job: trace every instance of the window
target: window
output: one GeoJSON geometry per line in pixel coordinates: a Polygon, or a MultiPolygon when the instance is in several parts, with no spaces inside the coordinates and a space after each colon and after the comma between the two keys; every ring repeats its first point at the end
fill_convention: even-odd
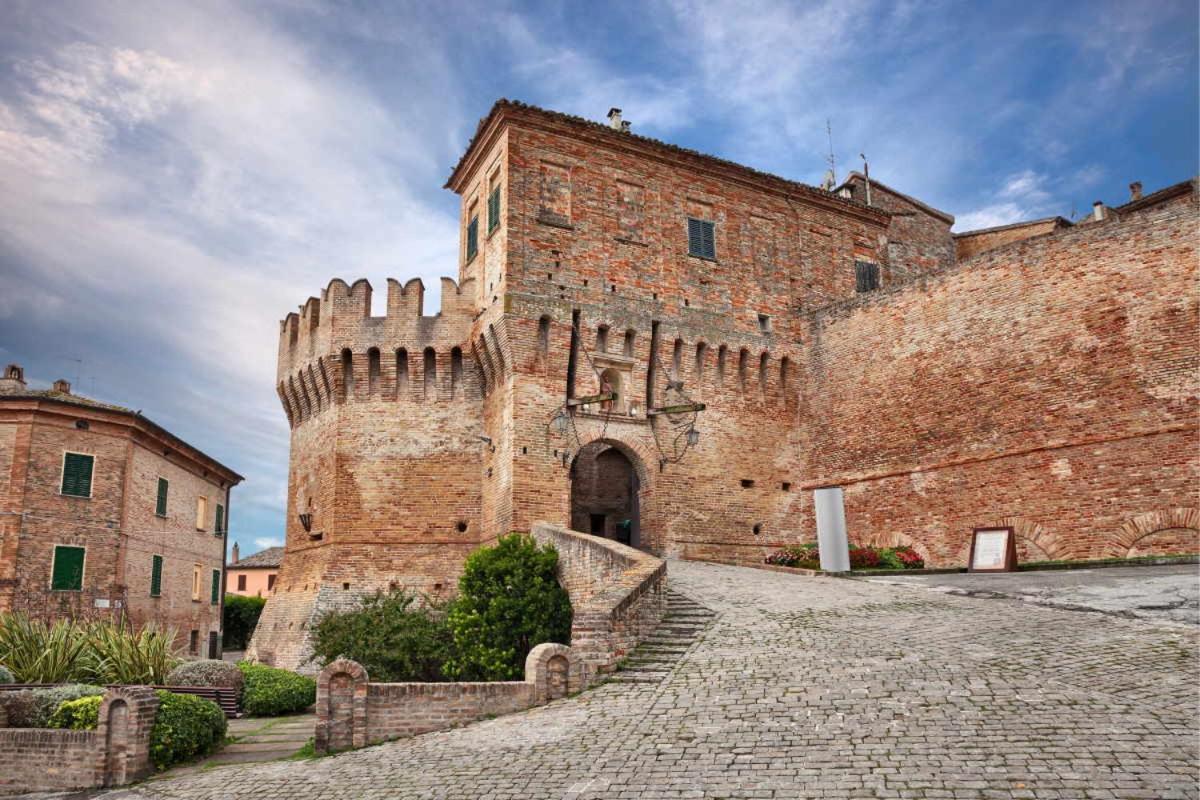
{"type": "Polygon", "coordinates": [[[189,654],[195,655],[198,654],[199,648],[199,630],[191,630],[189,638],[189,654]]]}
{"type": "Polygon", "coordinates": [[[765,334],[771,332],[771,323],[770,316],[766,314],[760,313],[758,315],[758,321],[759,331],[765,334]]]}
{"type": "Polygon", "coordinates": [[[156,515],[160,517],[166,517],[167,513],[167,504],[169,485],[168,479],[159,477],[157,483],[156,515]]]}
{"type": "Polygon", "coordinates": [[[467,227],[467,242],[466,259],[469,263],[477,255],[478,249],[478,216],[472,216],[467,227]]]}
{"type": "Polygon", "coordinates": [[[497,184],[492,190],[488,198],[488,234],[492,233],[500,224],[501,197],[500,188],[497,184]]]}
{"type": "Polygon", "coordinates": [[[51,591],[78,591],[82,590],[85,559],[85,548],[76,546],[56,545],[54,549],[52,569],[51,591]]]}
{"type": "Polygon", "coordinates": [[[273,590],[276,580],[276,574],[268,574],[267,586],[268,590],[273,590]]]}
{"type": "Polygon", "coordinates": [[[247,584],[247,576],[244,574],[239,574],[237,577],[237,591],[245,591],[247,584]]]}
{"type": "Polygon", "coordinates": [[[83,454],[67,452],[64,456],[61,485],[60,490],[62,495],[90,498],[94,460],[94,456],[83,454]]]}
{"type": "Polygon", "coordinates": [[[198,601],[201,599],[201,582],[202,566],[199,564],[195,564],[193,571],[192,594],[192,601],[198,601]]]}
{"type": "Polygon", "coordinates": [[[197,530],[205,530],[207,523],[208,504],[206,496],[197,497],[196,524],[197,530]]]}
{"type": "Polygon", "coordinates": [[[688,217],[688,249],[689,255],[709,259],[715,259],[715,224],[712,222],[688,217]]]}
{"type": "Polygon", "coordinates": [[[876,290],[880,288],[880,275],[879,266],[873,263],[861,261],[855,261],[856,292],[863,293],[876,290]]]}
{"type": "Polygon", "coordinates": [[[163,565],[163,557],[160,555],[152,555],[152,566],[149,593],[151,597],[157,597],[161,596],[161,585],[163,565]]]}
{"type": "Polygon", "coordinates": [[[225,529],[224,506],[218,503],[215,507],[215,518],[214,533],[218,535],[224,533],[225,529]]]}
{"type": "Polygon", "coordinates": [[[211,583],[210,602],[213,606],[219,604],[220,596],[221,570],[217,569],[213,569],[211,575],[211,583]]]}

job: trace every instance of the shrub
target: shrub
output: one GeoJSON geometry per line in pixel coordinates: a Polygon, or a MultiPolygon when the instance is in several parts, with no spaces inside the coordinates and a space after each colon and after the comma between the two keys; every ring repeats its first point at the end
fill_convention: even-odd
{"type": "Polygon", "coordinates": [[[161,770],[173,764],[213,752],[224,740],[227,724],[224,714],[216,704],[207,699],[192,695],[175,694],[165,690],[158,690],[160,704],[150,736],[150,757],[157,769],[161,770]]]}
{"type": "Polygon", "coordinates": [[[168,674],[182,661],[175,653],[175,629],[162,629],[150,623],[136,632],[108,622],[97,622],[87,627],[86,632],[88,642],[86,658],[88,678],[98,683],[133,685],[163,684],[168,674]]]}
{"type": "Polygon", "coordinates": [[[764,562],[772,565],[808,569],[820,569],[819,554],[815,542],[802,545],[785,547],[767,556],[764,562]]]}
{"type": "Polygon", "coordinates": [[[383,682],[412,681],[428,682],[445,680],[444,665],[451,653],[454,641],[443,607],[418,605],[416,596],[401,589],[365,597],[359,609],[343,612],[334,612],[324,615],[312,629],[314,660],[323,667],[339,657],[350,658],[364,666],[372,680],[383,682]]]}
{"type": "Polygon", "coordinates": [[[89,730],[94,729],[98,726],[99,710],[103,702],[103,696],[92,695],[74,700],[68,700],[60,703],[48,720],[47,727],[54,728],[77,730],[89,730]]]}
{"type": "Polygon", "coordinates": [[[872,548],[851,546],[849,550],[849,559],[851,569],[871,569],[879,567],[880,563],[880,556],[878,552],[872,548]]]}
{"type": "Polygon", "coordinates": [[[232,687],[241,695],[245,681],[244,673],[234,664],[219,660],[200,660],[184,662],[171,671],[166,677],[164,683],[170,686],[222,687],[232,687]]]}
{"type": "Polygon", "coordinates": [[[273,668],[265,665],[241,662],[237,665],[244,675],[243,708],[247,714],[258,716],[272,716],[303,711],[314,703],[316,698],[316,682],[312,679],[286,670],[273,668]]]}
{"type": "Polygon", "coordinates": [[[83,684],[65,684],[58,686],[21,691],[0,692],[0,703],[4,708],[8,726],[16,728],[45,728],[56,709],[64,702],[90,696],[101,696],[106,692],[102,687],[83,684]]]}
{"type": "Polygon", "coordinates": [[[247,647],[267,600],[261,597],[226,594],[223,614],[223,644],[226,649],[235,650],[243,650],[247,647]]]}
{"type": "Polygon", "coordinates": [[[894,548],[895,555],[902,564],[905,569],[921,569],[925,566],[923,558],[914,550],[911,547],[905,546],[894,548]]]}
{"type": "Polygon", "coordinates": [[[7,668],[0,664],[0,684],[12,684],[14,681],[14,676],[7,668]]]}
{"type": "Polygon", "coordinates": [[[551,546],[539,547],[530,535],[512,534],[500,538],[495,546],[477,549],[468,557],[459,585],[459,596],[451,605],[448,618],[455,646],[445,666],[447,676],[459,680],[519,680],[524,675],[524,660],[533,646],[545,642],[569,643],[572,613],[569,598],[556,579],[557,551],[551,546]]]}
{"type": "Polygon", "coordinates": [[[86,671],[86,653],[87,639],[82,625],[70,620],[59,620],[51,625],[22,613],[7,612],[0,615],[0,663],[4,663],[18,683],[56,683],[83,678],[86,671]]]}
{"type": "Polygon", "coordinates": [[[894,548],[874,549],[879,558],[879,567],[885,569],[903,569],[904,565],[898,556],[894,548]]]}

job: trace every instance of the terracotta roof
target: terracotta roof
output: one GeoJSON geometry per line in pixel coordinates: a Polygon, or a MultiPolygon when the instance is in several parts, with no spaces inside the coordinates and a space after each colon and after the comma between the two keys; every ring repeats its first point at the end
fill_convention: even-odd
{"type": "Polygon", "coordinates": [[[486,116],[480,120],[474,135],[448,178],[444,188],[451,188],[490,124],[500,114],[506,111],[524,112],[540,116],[551,121],[583,128],[616,144],[638,143],[668,154],[695,159],[757,181],[775,184],[778,188],[844,207],[848,211],[861,214],[865,212],[887,217],[886,211],[844,198],[823,189],[765,172],[719,157],[627,131],[618,131],[605,124],[578,116],[550,110],[502,97],[492,107],[486,116]]]}
{"type": "MultiPolygon", "coordinates": [[[[873,178],[870,180],[872,187],[879,188],[916,206],[930,214],[953,224],[956,219],[953,215],[935,208],[909,195],[899,191],[873,178]]],[[[856,179],[866,181],[866,177],[857,171],[852,171],[847,177],[834,191],[836,193],[856,179]]]]}
{"type": "Polygon", "coordinates": [[[283,557],[285,548],[281,546],[268,548],[248,556],[228,565],[228,569],[253,568],[279,568],[283,557]]]}
{"type": "Polygon", "coordinates": [[[1186,193],[1197,191],[1197,178],[1190,178],[1175,184],[1164,188],[1127,203],[1114,209],[1118,214],[1136,211],[1169,200],[1186,193]]]}
{"type": "Polygon", "coordinates": [[[1064,227],[1070,227],[1074,224],[1062,216],[1054,216],[1036,219],[968,231],[953,234],[953,238],[958,238],[1024,227],[1044,224],[1050,222],[1055,222],[1057,228],[1059,224],[1064,227]]]}

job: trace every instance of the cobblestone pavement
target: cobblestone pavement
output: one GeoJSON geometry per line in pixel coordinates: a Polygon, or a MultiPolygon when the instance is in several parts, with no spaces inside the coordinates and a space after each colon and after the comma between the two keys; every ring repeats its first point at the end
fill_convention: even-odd
{"type": "Polygon", "coordinates": [[[924,586],[932,590],[981,597],[1001,597],[1072,610],[1092,610],[1107,614],[1136,618],[1155,619],[1200,626],[1200,564],[1163,566],[1149,566],[1001,573],[966,573],[882,576],[865,579],[872,581],[924,586]]]}
{"type": "Polygon", "coordinates": [[[829,578],[810,578],[741,568],[671,562],[671,586],[719,614],[662,682],[612,684],[527,712],[314,761],[224,767],[109,794],[108,798],[564,798],[1123,798],[1198,798],[1198,632],[1189,628],[998,600],[985,600],[899,586],[829,578]]]}

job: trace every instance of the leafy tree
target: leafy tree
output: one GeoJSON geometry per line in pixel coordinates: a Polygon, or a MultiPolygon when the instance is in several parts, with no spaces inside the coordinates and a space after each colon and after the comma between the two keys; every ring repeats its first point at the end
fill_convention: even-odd
{"type": "Polygon", "coordinates": [[[453,636],[453,651],[445,666],[445,674],[453,680],[516,680],[524,676],[524,659],[535,645],[545,642],[569,643],[572,609],[567,595],[556,579],[557,551],[551,546],[539,547],[531,536],[515,533],[500,538],[495,546],[478,549],[468,557],[459,585],[459,596],[451,605],[448,620],[453,636]]]}
{"type": "Polygon", "coordinates": [[[261,597],[226,594],[223,616],[223,644],[226,649],[235,650],[243,650],[247,647],[267,599],[261,597]]]}
{"type": "Polygon", "coordinates": [[[444,606],[418,604],[416,596],[401,588],[365,597],[359,609],[324,614],[312,630],[313,660],[324,666],[340,657],[350,658],[365,667],[372,681],[385,682],[411,681],[430,682],[447,680],[442,669],[453,645],[453,637],[447,624],[444,606]]]}

